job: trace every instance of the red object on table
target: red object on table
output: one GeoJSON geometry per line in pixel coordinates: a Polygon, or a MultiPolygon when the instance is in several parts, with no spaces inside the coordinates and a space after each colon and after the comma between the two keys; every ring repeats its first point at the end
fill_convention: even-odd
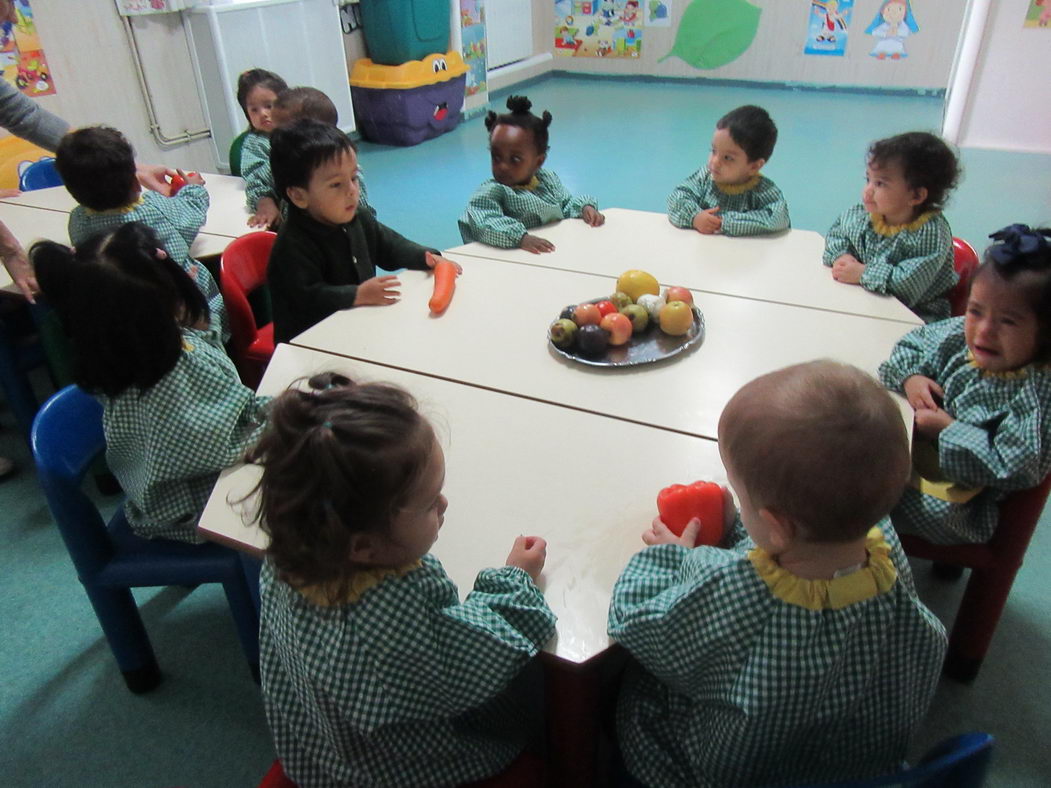
{"type": "Polygon", "coordinates": [[[442,314],[448,306],[453,296],[455,288],[455,282],[458,272],[455,264],[450,261],[442,259],[433,266],[434,282],[433,294],[428,304],[431,312],[436,315],[442,314]]]}
{"type": "Polygon", "coordinates": [[[695,517],[700,518],[701,524],[696,543],[698,545],[718,545],[722,538],[724,529],[723,492],[721,486],[713,482],[698,481],[689,485],[675,484],[661,490],[657,497],[657,504],[660,518],[676,536],[681,536],[687,524],[695,517]]]}
{"type": "MultiPolygon", "coordinates": [[[[170,177],[170,181],[171,187],[170,196],[175,196],[180,189],[188,183],[182,175],[177,174],[170,177]]],[[[194,175],[197,173],[191,172],[186,175],[194,175]]]]}

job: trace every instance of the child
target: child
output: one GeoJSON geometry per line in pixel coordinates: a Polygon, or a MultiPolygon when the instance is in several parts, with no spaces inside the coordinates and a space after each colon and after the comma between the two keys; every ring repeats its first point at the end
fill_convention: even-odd
{"type": "Polygon", "coordinates": [[[510,113],[499,115],[490,110],[485,121],[489,136],[493,178],[486,181],[474,192],[458,222],[461,235],[465,242],[476,241],[503,248],[519,247],[533,253],[552,252],[555,246],[545,239],[528,233],[528,229],[566,218],[582,218],[588,226],[601,226],[606,219],[597,209],[597,200],[587,195],[571,196],[553,171],[542,169],[548,150],[548,128],[553,117],[545,110],[541,118],[531,113],[531,102],[524,96],[509,96],[506,105],[510,113]]]}
{"type": "Polygon", "coordinates": [[[102,402],[107,463],[127,494],[125,511],[131,530],[142,537],[201,542],[195,527],[221,469],[238,462],[261,430],[268,398],[258,397],[242,384],[214,329],[209,328],[209,305],[184,270],[163,250],[159,236],[144,224],[131,221],[77,244],[76,251],[51,241],[33,245],[31,255],[42,293],[58,312],[72,341],[75,382],[102,402]]]}
{"type": "Polygon", "coordinates": [[[166,197],[149,190],[143,191],[137,178],[133,149],[120,131],[109,127],[97,126],[78,129],[64,136],[56,151],[55,165],[68,191],[79,204],[70,214],[68,229],[71,244],[76,247],[99,232],[108,231],[128,222],[143,222],[158,235],[160,247],[187,272],[207,299],[210,312],[225,341],[229,336],[224,302],[216,282],[207,269],[191,256],[190,248],[206,218],[210,200],[201,175],[181,173],[188,183],[174,197],[166,197]]]}
{"type": "Polygon", "coordinates": [[[555,618],[535,583],[544,565],[546,544],[540,537],[518,537],[503,568],[482,570],[462,604],[455,585],[429,550],[438,537],[448,503],[442,491],[445,476],[444,455],[432,429],[406,391],[383,384],[356,384],[331,373],[310,380],[315,391],[286,391],[273,404],[270,425],[252,455],[261,466],[259,522],[271,539],[261,575],[261,670],[265,710],[285,772],[300,787],[340,785],[454,786],[500,772],[522,749],[525,735],[520,698],[508,685],[554,633],[555,618]]]}
{"type": "MultiPolygon", "coordinates": [[[[887,517],[908,475],[910,449],[898,407],[875,380],[856,368],[826,360],[776,370],[745,385],[727,404],[718,427],[720,453],[741,510],[722,547],[692,547],[700,522],[695,519],[677,539],[658,518],[642,538],[649,546],[633,558],[614,587],[608,632],[639,661],[626,674],[618,705],[618,737],[627,769],[636,779],[653,786],[781,785],[853,779],[899,769],[912,731],[924,715],[936,687],[947,642],[944,626],[917,598],[907,560],[887,517]]],[[[727,500],[727,527],[735,513],[727,500]]]]}
{"type": "Polygon", "coordinates": [[[1015,224],[991,235],[996,241],[973,279],[965,315],[918,328],[904,337],[880,369],[880,379],[889,387],[904,394],[915,409],[914,474],[906,492],[891,515],[895,528],[941,544],[988,542],[998,523],[998,502],[1010,492],[1037,486],[1051,469],[1051,229],[1034,230],[1015,224]]]}
{"type": "Polygon", "coordinates": [[[275,73],[259,68],[254,68],[242,73],[238,78],[237,99],[249,123],[249,132],[244,141],[241,156],[241,173],[246,183],[246,204],[253,214],[247,222],[250,227],[266,228],[281,221],[281,214],[270,176],[269,167],[270,134],[274,127],[272,115],[273,106],[279,93],[287,88],[285,81],[275,73]]]}
{"type": "Polygon", "coordinates": [[[758,106],[746,105],[729,112],[717,122],[707,166],[697,171],[678,186],[668,198],[668,215],[670,223],[681,228],[693,228],[703,234],[721,233],[728,236],[743,236],[777,232],[790,228],[788,208],[780,189],[759,172],[772,155],[777,138],[777,128],[767,112],[758,106]]]}
{"type": "Polygon", "coordinates": [[[927,323],[950,317],[950,308],[947,295],[958,279],[953,267],[952,232],[940,209],[959,178],[958,162],[952,150],[937,136],[922,132],[911,132],[875,142],[869,150],[862,204],[849,209],[839,217],[828,232],[823,260],[837,281],[848,284],[859,284],[869,291],[894,295],[927,323]]]}
{"type": "Polygon", "coordinates": [[[425,270],[438,262],[437,252],[410,241],[377,221],[370,212],[358,210],[357,164],[355,144],[335,126],[311,120],[302,120],[290,127],[275,130],[272,136],[271,161],[276,190],[290,202],[287,219],[281,226],[269,259],[268,276],[273,308],[275,341],[285,342],[338,310],[364,305],[387,305],[397,301],[399,281],[395,275],[376,276],[377,265],[389,271],[404,268],[425,270]]]}

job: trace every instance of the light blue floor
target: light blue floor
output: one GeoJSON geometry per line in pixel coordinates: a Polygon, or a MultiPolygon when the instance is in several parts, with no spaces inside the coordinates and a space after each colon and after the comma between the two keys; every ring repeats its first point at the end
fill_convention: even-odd
{"type": "MultiPolygon", "coordinates": [[[[0,782],[7,786],[224,787],[256,785],[273,757],[257,689],[251,681],[220,589],[143,591],[144,613],[166,680],[156,692],[134,697],[125,690],[37,487],[25,446],[11,427],[10,414],[1,411],[0,454],[15,457],[23,471],[0,486],[5,548],[0,553],[0,782]]],[[[780,126],[781,138],[767,172],[785,191],[796,227],[824,231],[839,212],[856,199],[862,185],[865,148],[871,139],[905,130],[938,128],[942,106],[936,99],[555,77],[527,89],[536,106],[554,114],[549,163],[572,190],[594,193],[603,205],[662,211],[669,189],[704,160],[715,119],[743,102],[765,105],[780,126]]],[[[951,733],[980,728],[999,737],[990,786],[1015,787],[1051,785],[1051,750],[1041,744],[1051,721],[1047,676],[1051,675],[1051,619],[1043,580],[1051,570],[1051,531],[1044,515],[979,678],[970,688],[943,682],[930,715],[917,737],[916,752],[951,733]]],[[[460,244],[454,221],[474,187],[488,176],[486,134],[479,118],[438,139],[407,150],[362,144],[362,158],[372,199],[382,220],[415,240],[442,247],[460,244]]],[[[1051,218],[1051,157],[964,151],[966,178],[947,211],[955,232],[981,247],[988,232],[1010,222],[1048,223],[1051,218]]],[[[953,617],[963,585],[934,583],[920,564],[916,576],[923,597],[947,623],[953,617]]]]}

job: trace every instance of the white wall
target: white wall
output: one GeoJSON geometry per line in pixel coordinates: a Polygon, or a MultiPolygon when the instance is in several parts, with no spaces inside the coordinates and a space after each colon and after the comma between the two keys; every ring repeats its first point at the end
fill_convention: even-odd
{"type": "Polygon", "coordinates": [[[958,142],[961,147],[993,148],[1028,152],[1051,153],[1051,80],[1047,77],[1051,66],[1051,29],[1022,28],[1029,0],[994,0],[991,5],[972,83],[966,97],[958,142]]]}

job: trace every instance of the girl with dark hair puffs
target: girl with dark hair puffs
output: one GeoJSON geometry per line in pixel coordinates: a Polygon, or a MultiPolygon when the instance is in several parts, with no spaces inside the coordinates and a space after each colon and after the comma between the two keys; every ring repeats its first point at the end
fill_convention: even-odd
{"type": "Polygon", "coordinates": [[[50,241],[36,243],[30,253],[42,294],[58,312],[71,341],[75,382],[102,402],[107,463],[127,494],[125,513],[132,530],[141,537],[201,542],[195,527],[220,470],[239,462],[262,428],[268,398],[258,397],[241,383],[233,364],[225,354],[217,330],[209,327],[209,308],[203,294],[184,271],[161,247],[152,229],[134,221],[93,237],[73,249],[50,241]]]}
{"type": "Polygon", "coordinates": [[[279,202],[274,191],[269,162],[270,140],[269,136],[274,127],[272,111],[279,94],[288,88],[285,80],[273,72],[259,68],[253,68],[242,73],[238,78],[237,99],[249,123],[249,132],[244,141],[241,153],[241,174],[246,183],[246,205],[254,213],[248,220],[248,226],[263,228],[279,223],[281,219],[279,202]]]}
{"type": "Polygon", "coordinates": [[[525,735],[522,703],[508,685],[554,633],[555,617],[535,583],[545,562],[546,544],[540,537],[518,537],[503,568],[482,569],[465,601],[430,549],[441,529],[448,502],[442,492],[445,476],[444,455],[432,428],[405,390],[377,383],[357,384],[330,373],[311,378],[312,390],[288,390],[273,402],[269,426],[251,455],[261,466],[258,521],[271,540],[261,574],[261,671],[265,709],[284,770],[298,786],[446,786],[479,780],[502,771],[522,751],[525,735]]]}
{"type": "Polygon", "coordinates": [[[601,226],[606,219],[597,209],[597,200],[587,195],[571,196],[553,171],[542,169],[548,150],[548,129],[553,117],[545,110],[541,118],[531,113],[531,102],[524,96],[510,96],[507,101],[509,113],[498,115],[491,110],[484,121],[489,134],[493,177],[482,184],[472,196],[457,224],[464,242],[476,241],[503,248],[519,247],[534,253],[553,252],[553,244],[526,231],[538,226],[566,218],[581,218],[590,226],[601,226]]]}
{"type": "Polygon", "coordinates": [[[941,544],[988,542],[998,523],[998,504],[1009,492],[1037,486],[1051,469],[1051,231],[1014,224],[991,235],[996,243],[988,249],[984,263],[973,278],[965,315],[914,329],[897,344],[889,360],[880,366],[880,378],[885,385],[904,394],[915,410],[914,471],[911,482],[891,515],[895,528],[941,544]]]}

